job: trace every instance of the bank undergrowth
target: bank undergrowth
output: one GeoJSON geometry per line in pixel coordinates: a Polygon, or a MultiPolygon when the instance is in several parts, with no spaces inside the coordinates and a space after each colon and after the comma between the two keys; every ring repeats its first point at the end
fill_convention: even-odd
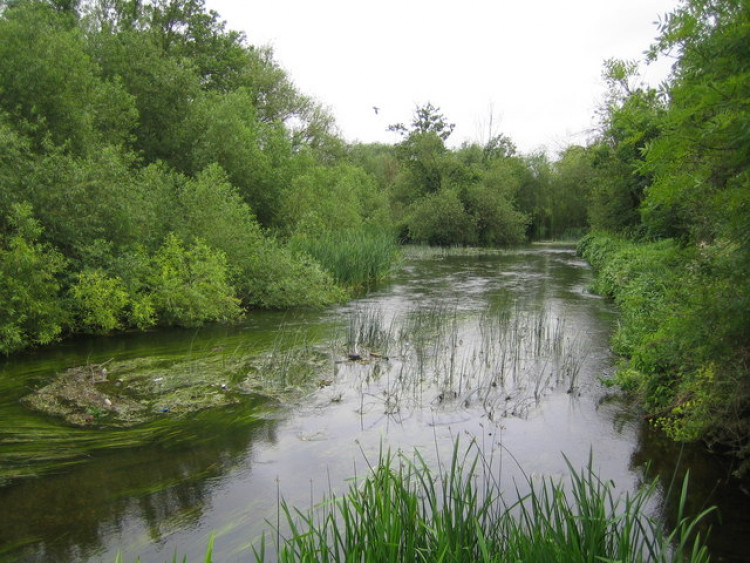
{"type": "Polygon", "coordinates": [[[747,343],[747,319],[740,312],[746,309],[747,282],[737,282],[736,268],[732,264],[733,250],[728,243],[721,241],[699,247],[683,246],[670,239],[647,243],[640,243],[596,232],[579,242],[578,252],[591,263],[596,272],[595,291],[612,298],[621,310],[620,324],[613,338],[613,349],[620,355],[619,368],[613,382],[640,396],[650,421],[677,441],[704,441],[717,451],[729,451],[741,459],[737,473],[746,473],[750,466],[750,355],[747,343]]]}

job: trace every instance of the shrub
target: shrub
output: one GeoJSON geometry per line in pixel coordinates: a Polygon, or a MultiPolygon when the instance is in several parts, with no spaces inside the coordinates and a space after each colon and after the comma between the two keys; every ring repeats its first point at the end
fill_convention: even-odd
{"type": "Polygon", "coordinates": [[[109,276],[101,270],[79,272],[76,283],[72,287],[70,292],[77,318],[76,327],[84,332],[107,333],[120,327],[125,308],[129,301],[128,295],[122,282],[119,278],[109,276]]]}
{"type": "Polygon", "coordinates": [[[167,324],[185,326],[197,326],[210,321],[225,321],[238,318],[241,314],[238,301],[234,296],[234,290],[228,282],[226,257],[222,252],[212,249],[198,241],[187,249],[176,235],[170,234],[161,248],[155,254],[148,282],[154,308],[161,320],[167,324]]]}
{"type": "Polygon", "coordinates": [[[475,223],[472,217],[467,214],[455,190],[443,189],[435,193],[427,195],[411,205],[407,222],[410,239],[415,242],[439,246],[461,245],[476,243],[475,223]]]}
{"type": "Polygon", "coordinates": [[[291,249],[283,247],[273,239],[265,239],[257,249],[251,261],[244,267],[247,278],[245,283],[246,301],[248,305],[274,309],[305,306],[318,307],[345,300],[345,294],[335,283],[331,275],[325,271],[312,259],[295,253],[291,249]]]}
{"type": "Polygon", "coordinates": [[[595,290],[613,298],[621,310],[620,323],[613,337],[613,347],[621,357],[617,379],[623,388],[639,392],[651,420],[675,440],[703,440],[716,447],[730,450],[744,460],[737,472],[750,470],[750,355],[746,335],[750,329],[747,281],[738,276],[735,248],[724,240],[698,247],[682,247],[672,240],[649,243],[635,243],[601,234],[593,234],[583,238],[578,249],[597,271],[595,290]]]}
{"type": "Polygon", "coordinates": [[[31,206],[23,204],[13,204],[6,219],[8,235],[0,236],[0,295],[4,299],[0,311],[0,353],[8,354],[31,345],[50,343],[58,337],[67,323],[67,315],[60,298],[60,285],[57,279],[65,267],[65,260],[56,250],[37,242],[42,230],[38,223],[31,215],[31,206]]]}

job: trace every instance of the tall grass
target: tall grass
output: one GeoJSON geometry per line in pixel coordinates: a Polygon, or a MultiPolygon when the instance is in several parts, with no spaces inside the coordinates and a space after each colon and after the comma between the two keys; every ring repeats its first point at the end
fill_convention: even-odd
{"type": "MultiPolygon", "coordinates": [[[[566,458],[570,475],[566,482],[545,478],[541,482],[527,478],[523,494],[518,486],[510,500],[506,499],[487,459],[480,454],[474,443],[462,453],[457,441],[451,459],[435,473],[417,451],[412,459],[383,451],[366,478],[351,485],[347,494],[339,498],[330,498],[315,508],[305,512],[281,502],[282,513],[291,532],[287,537],[277,536],[279,544],[269,558],[284,562],[309,561],[483,561],[487,562],[524,561],[585,562],[630,561],[709,561],[708,553],[697,527],[708,510],[691,519],[683,513],[687,492],[687,476],[683,484],[678,525],[668,533],[657,520],[649,516],[647,506],[656,489],[655,482],[623,496],[614,494],[614,484],[595,475],[591,461],[581,469],[575,469],[566,458]]],[[[267,559],[265,537],[254,551],[257,561],[267,559]]]]}
{"type": "Polygon", "coordinates": [[[369,228],[361,228],[334,232],[325,232],[315,236],[297,236],[290,241],[290,246],[296,251],[306,253],[318,262],[342,286],[354,289],[369,289],[388,275],[398,258],[398,248],[395,237],[390,232],[369,228]]]}

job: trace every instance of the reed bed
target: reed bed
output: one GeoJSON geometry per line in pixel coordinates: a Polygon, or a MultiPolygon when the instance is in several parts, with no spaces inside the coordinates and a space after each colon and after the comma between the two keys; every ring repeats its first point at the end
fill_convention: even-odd
{"type": "MultiPolygon", "coordinates": [[[[366,397],[379,404],[377,397],[387,397],[387,414],[398,413],[400,418],[425,407],[440,409],[481,407],[492,421],[509,416],[524,416],[550,392],[558,388],[577,394],[580,385],[579,376],[589,355],[590,343],[586,334],[569,326],[565,316],[542,309],[528,311],[518,308],[489,309],[480,313],[462,310],[457,304],[438,302],[417,306],[394,317],[368,305],[350,313],[345,340],[346,350],[370,365],[339,365],[334,378],[339,381],[360,379],[359,386],[366,397]]],[[[363,411],[370,412],[378,405],[363,405],[363,411]]]]}
{"type": "Polygon", "coordinates": [[[569,475],[567,480],[528,478],[509,495],[501,489],[491,461],[482,454],[474,442],[463,452],[457,440],[450,460],[433,471],[417,450],[412,457],[382,451],[366,477],[354,480],[345,496],[332,496],[306,511],[280,503],[281,520],[291,532],[283,536],[275,524],[273,548],[266,545],[265,535],[253,550],[256,560],[336,562],[351,561],[542,562],[665,562],[680,561],[703,562],[709,559],[699,525],[711,509],[692,517],[685,513],[688,477],[683,481],[677,526],[668,532],[658,520],[648,515],[648,505],[656,491],[656,481],[623,495],[615,493],[615,484],[596,475],[591,458],[586,466],[576,470],[566,458],[569,475]]]}
{"type": "Polygon", "coordinates": [[[294,238],[290,243],[293,249],[307,254],[317,261],[325,270],[329,272],[340,285],[357,290],[368,290],[388,276],[397,261],[399,253],[395,237],[388,232],[374,229],[355,229],[349,230],[323,233],[314,237],[308,236],[294,238]]]}

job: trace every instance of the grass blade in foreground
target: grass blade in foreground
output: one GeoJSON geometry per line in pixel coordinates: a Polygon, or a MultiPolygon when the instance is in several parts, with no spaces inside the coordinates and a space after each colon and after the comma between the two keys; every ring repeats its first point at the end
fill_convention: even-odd
{"type": "MultiPolygon", "coordinates": [[[[529,493],[521,494],[517,487],[512,503],[506,502],[497,480],[490,478],[477,485],[477,468],[488,463],[473,442],[462,456],[457,442],[450,463],[435,474],[418,453],[412,461],[401,454],[383,453],[369,476],[351,487],[345,496],[328,500],[306,513],[282,503],[282,509],[292,534],[277,546],[278,561],[542,561],[569,562],[709,561],[708,552],[696,527],[708,511],[694,518],[685,517],[683,509],[678,527],[669,534],[661,523],[647,514],[646,504],[656,491],[655,482],[630,494],[615,496],[612,483],[594,475],[591,459],[584,469],[577,470],[568,462],[570,477],[567,482],[556,482],[549,478],[525,483],[529,493]]],[[[265,554],[256,552],[255,557],[262,561],[265,554]]]]}

